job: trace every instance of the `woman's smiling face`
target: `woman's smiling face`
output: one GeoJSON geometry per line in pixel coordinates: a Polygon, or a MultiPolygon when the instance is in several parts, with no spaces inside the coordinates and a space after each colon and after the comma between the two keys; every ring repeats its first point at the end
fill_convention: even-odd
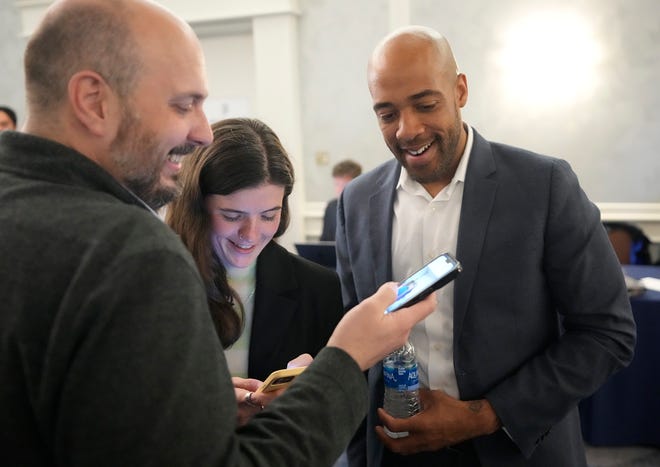
{"type": "Polygon", "coordinates": [[[228,195],[209,194],[205,199],[207,211],[210,215],[212,224],[211,241],[214,250],[225,267],[245,268],[251,265],[277,232],[279,226],[284,195],[284,187],[272,184],[265,184],[255,187],[238,190],[228,195]]]}

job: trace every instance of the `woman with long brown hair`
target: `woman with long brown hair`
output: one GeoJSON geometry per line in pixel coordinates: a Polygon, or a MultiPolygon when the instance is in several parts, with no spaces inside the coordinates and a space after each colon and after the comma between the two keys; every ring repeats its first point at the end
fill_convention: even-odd
{"type": "Polygon", "coordinates": [[[168,208],[166,221],[179,235],[195,259],[206,287],[209,307],[233,377],[241,416],[249,416],[253,402],[258,406],[267,404],[271,398],[264,394],[251,394],[262,380],[272,371],[286,367],[291,360],[303,354],[314,355],[324,346],[343,313],[339,280],[334,271],[306,260],[289,252],[273,240],[285,232],[289,222],[288,198],[293,189],[294,177],[293,166],[276,134],[264,123],[255,119],[226,119],[212,125],[214,139],[211,145],[197,149],[185,159],[181,174],[182,193],[168,208]]]}

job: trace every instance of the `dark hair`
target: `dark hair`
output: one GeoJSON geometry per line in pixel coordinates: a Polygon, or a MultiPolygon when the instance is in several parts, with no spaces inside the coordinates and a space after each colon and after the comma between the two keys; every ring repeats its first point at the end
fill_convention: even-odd
{"type": "Polygon", "coordinates": [[[362,168],[360,164],[350,159],[345,160],[341,161],[334,165],[332,171],[332,177],[341,177],[346,176],[351,178],[355,178],[362,173],[362,168]]]}
{"type": "Polygon", "coordinates": [[[14,125],[14,128],[17,124],[17,118],[16,114],[12,108],[5,106],[0,106],[0,112],[4,112],[12,121],[14,125]]]}
{"type": "Polygon", "coordinates": [[[294,177],[293,166],[277,135],[266,125],[257,119],[235,118],[220,121],[212,125],[213,141],[209,146],[197,148],[191,155],[186,156],[181,173],[182,192],[180,196],[168,206],[166,221],[180,237],[193,256],[206,286],[208,303],[218,335],[224,348],[234,343],[241,335],[243,324],[243,307],[237,294],[228,284],[226,270],[210,244],[211,223],[205,205],[206,195],[228,195],[241,189],[252,188],[267,183],[282,186],[284,190],[280,223],[274,237],[282,236],[289,224],[288,198],[293,189],[294,177]],[[234,308],[233,303],[238,303],[238,311],[234,308]]]}
{"type": "Polygon", "coordinates": [[[25,76],[28,103],[32,110],[45,111],[51,110],[66,98],[69,78],[78,71],[87,69],[97,72],[120,97],[127,97],[139,71],[141,61],[138,47],[131,29],[125,3],[118,0],[104,4],[93,2],[80,2],[61,7],[45,18],[41,25],[28,42],[24,56],[25,76]]]}

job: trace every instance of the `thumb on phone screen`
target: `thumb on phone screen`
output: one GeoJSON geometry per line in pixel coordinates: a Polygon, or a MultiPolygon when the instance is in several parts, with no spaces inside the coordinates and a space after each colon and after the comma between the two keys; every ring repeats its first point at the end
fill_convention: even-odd
{"type": "Polygon", "coordinates": [[[304,367],[310,365],[314,358],[308,353],[304,353],[293,359],[287,363],[287,368],[304,367]]]}

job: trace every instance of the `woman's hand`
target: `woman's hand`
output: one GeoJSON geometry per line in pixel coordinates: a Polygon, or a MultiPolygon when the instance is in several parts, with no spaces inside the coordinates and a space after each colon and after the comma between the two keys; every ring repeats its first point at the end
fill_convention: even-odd
{"type": "Polygon", "coordinates": [[[256,379],[248,379],[237,377],[232,377],[232,382],[235,390],[235,394],[238,408],[237,419],[238,427],[246,424],[252,416],[261,411],[273,400],[283,392],[282,390],[266,393],[260,393],[256,392],[262,382],[256,379]]]}
{"type": "MultiPolygon", "coordinates": [[[[238,426],[242,426],[248,422],[252,416],[261,411],[273,400],[283,393],[286,388],[266,393],[256,392],[263,382],[256,379],[248,378],[232,377],[232,381],[235,391],[235,395],[238,407],[237,420],[238,426]]],[[[310,354],[302,354],[287,363],[287,368],[301,367],[309,365],[314,360],[310,354]]]]}

